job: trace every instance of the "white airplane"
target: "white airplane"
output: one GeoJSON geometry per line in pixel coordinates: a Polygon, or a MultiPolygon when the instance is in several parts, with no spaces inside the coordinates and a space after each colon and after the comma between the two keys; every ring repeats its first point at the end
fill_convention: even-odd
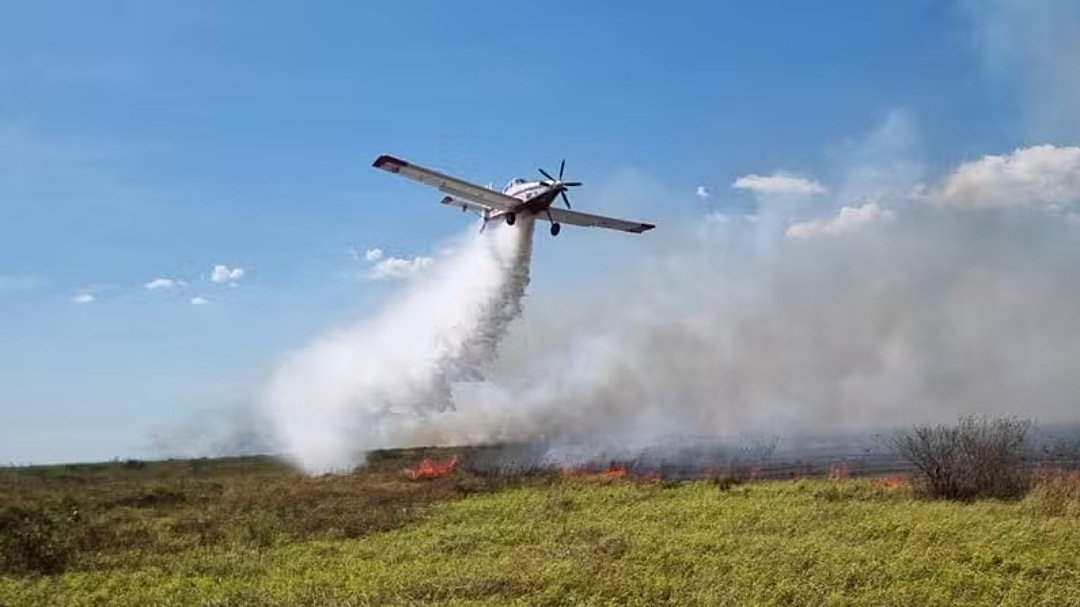
{"type": "Polygon", "coordinates": [[[551,223],[550,234],[555,237],[559,234],[562,223],[588,227],[600,227],[635,233],[641,233],[656,227],[650,224],[573,211],[566,195],[567,188],[581,186],[581,182],[562,181],[565,160],[561,163],[558,179],[554,178],[542,169],[538,170],[547,180],[539,181],[529,181],[523,178],[515,178],[500,192],[440,173],[389,155],[381,155],[373,163],[374,167],[412,179],[435,187],[448,195],[441,200],[443,204],[460,207],[463,212],[471,210],[480,214],[484,221],[481,232],[489,220],[502,219],[509,225],[513,225],[518,215],[529,215],[546,219],[551,223]],[[557,196],[561,196],[566,206],[566,210],[551,207],[557,196]]]}

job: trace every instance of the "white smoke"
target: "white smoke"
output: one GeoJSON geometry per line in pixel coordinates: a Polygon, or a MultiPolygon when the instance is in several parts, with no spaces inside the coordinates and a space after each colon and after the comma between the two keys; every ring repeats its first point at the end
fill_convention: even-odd
{"type": "MultiPolygon", "coordinates": [[[[1080,185],[1075,140],[1080,119],[1075,61],[1078,10],[1066,1],[966,0],[979,26],[980,47],[989,66],[1019,83],[1036,139],[1059,142],[975,158],[935,180],[918,152],[919,140],[911,114],[893,111],[874,132],[841,146],[834,175],[780,179],[772,166],[734,182],[757,196],[753,212],[712,213],[688,222],[659,219],[657,231],[626,241],[633,257],[610,255],[614,260],[570,292],[545,283],[522,311],[533,231],[501,228],[461,239],[457,253],[438,259],[408,284],[399,299],[374,317],[327,333],[284,361],[262,400],[277,442],[291,460],[310,471],[353,466],[371,449],[390,446],[538,439],[602,450],[614,445],[630,451],[688,435],[786,434],[883,428],[897,424],[950,420],[965,412],[1018,413],[1049,421],[1075,421],[1080,357],[1080,185]]],[[[669,211],[679,201],[637,174],[613,198],[652,198],[654,212],[669,211]]],[[[722,206],[723,193],[711,192],[708,200],[722,206]]],[[[383,260],[382,251],[371,251],[369,261],[383,260]]]]}
{"type": "MultiPolygon", "coordinates": [[[[961,413],[1024,414],[1049,423],[1076,421],[1074,395],[1080,392],[1080,278],[1074,260],[1080,258],[1080,225],[1064,210],[1037,204],[1047,189],[1047,179],[1011,180],[1009,205],[943,204],[961,176],[971,192],[995,192],[998,171],[972,171],[969,163],[927,185],[907,143],[914,140],[892,115],[843,165],[849,168],[810,207],[762,194],[754,215],[703,215],[693,222],[661,222],[662,238],[646,236],[634,242],[640,254],[607,264],[588,289],[565,292],[547,283],[522,310],[532,245],[531,223],[464,240],[459,252],[440,260],[379,316],[324,336],[285,362],[266,398],[286,454],[310,472],[359,464],[365,451],[382,447],[507,441],[545,441],[560,453],[628,454],[697,436],[724,437],[888,430],[896,425],[951,420],[961,413]],[[845,228],[802,230],[802,238],[784,237],[797,224],[845,228]]],[[[1075,169],[1058,162],[1067,175],[1054,174],[1053,187],[1075,188],[1075,169]]],[[[1056,148],[1055,154],[1072,159],[1077,148],[1056,148]]],[[[1069,209],[1080,197],[1056,196],[1069,209]]]]}
{"type": "Polygon", "coordinates": [[[329,332],[287,358],[275,374],[264,396],[264,410],[274,431],[274,440],[294,464],[311,473],[361,465],[366,451],[408,442],[408,429],[422,419],[453,407],[452,389],[456,382],[482,379],[481,370],[509,323],[518,315],[528,278],[534,222],[526,217],[512,227],[492,223],[483,234],[470,233],[374,317],[329,332]]]}
{"type": "MultiPolygon", "coordinates": [[[[1080,225],[1038,204],[1043,180],[1009,190],[1019,201],[1006,209],[939,204],[941,195],[964,169],[929,187],[914,179],[911,159],[878,157],[871,164],[853,163],[856,170],[833,191],[869,193],[873,203],[837,196],[814,207],[823,226],[843,221],[846,208],[873,208],[889,221],[861,221],[849,228],[784,239],[785,215],[764,198],[756,216],[701,217],[695,225],[660,225],[678,238],[639,241],[647,255],[605,268],[594,293],[559,293],[528,309],[506,338],[485,384],[456,394],[457,412],[416,423],[411,439],[430,444],[539,439],[574,452],[627,453],[668,443],[675,437],[878,431],[912,423],[950,421],[964,413],[1022,414],[1044,423],[1076,422],[1075,394],[1080,393],[1080,278],[1073,261],[1080,258],[1080,225]]],[[[1059,152],[1071,158],[1074,147],[1059,152]]]]}
{"type": "MultiPolygon", "coordinates": [[[[359,464],[366,450],[383,447],[519,440],[546,441],[561,453],[631,453],[695,436],[727,437],[883,430],[901,424],[950,420],[960,413],[1026,414],[1046,423],[1076,421],[1074,395],[1080,391],[1080,276],[1072,268],[1080,253],[1080,225],[1039,205],[1010,204],[1007,209],[939,204],[955,173],[929,187],[887,171],[888,158],[855,171],[856,189],[842,179],[833,190],[871,192],[873,203],[838,196],[817,203],[821,226],[844,220],[846,208],[872,207],[889,221],[858,221],[845,228],[785,239],[784,232],[811,211],[800,209],[788,221],[771,200],[762,198],[757,216],[704,216],[694,223],[661,226],[676,237],[640,240],[641,256],[608,266],[589,291],[560,292],[552,284],[539,291],[540,305],[520,307],[528,280],[533,226],[496,230],[486,238],[467,237],[459,252],[440,260],[381,315],[330,334],[289,358],[272,384],[266,400],[287,455],[310,472],[359,464]],[[887,187],[875,187],[871,175],[878,174],[887,187]]],[[[1020,189],[1015,197],[1038,197],[1038,188],[1020,189]]],[[[909,161],[901,160],[899,174],[912,175],[909,161]]]]}

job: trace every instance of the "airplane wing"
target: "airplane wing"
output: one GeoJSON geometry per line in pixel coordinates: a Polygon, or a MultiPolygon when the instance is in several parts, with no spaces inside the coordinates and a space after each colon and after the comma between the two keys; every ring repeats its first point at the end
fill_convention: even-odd
{"type": "Polygon", "coordinates": [[[453,177],[423,167],[389,155],[380,155],[373,164],[374,167],[393,173],[401,175],[422,183],[433,186],[448,194],[485,205],[500,211],[507,211],[519,205],[521,201],[505,194],[453,177]]]}
{"type": "MultiPolygon", "coordinates": [[[[552,206],[550,210],[551,218],[555,222],[586,227],[600,227],[634,233],[642,233],[655,227],[653,224],[635,222],[559,208],[552,206]]],[[[547,219],[545,212],[540,214],[536,217],[547,219]]]]}

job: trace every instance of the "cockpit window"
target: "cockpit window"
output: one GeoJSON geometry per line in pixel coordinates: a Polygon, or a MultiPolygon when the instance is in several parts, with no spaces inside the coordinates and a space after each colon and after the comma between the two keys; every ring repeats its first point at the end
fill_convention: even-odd
{"type": "Polygon", "coordinates": [[[511,180],[504,189],[504,192],[510,189],[515,186],[526,182],[527,181],[523,178],[518,177],[511,180]]]}

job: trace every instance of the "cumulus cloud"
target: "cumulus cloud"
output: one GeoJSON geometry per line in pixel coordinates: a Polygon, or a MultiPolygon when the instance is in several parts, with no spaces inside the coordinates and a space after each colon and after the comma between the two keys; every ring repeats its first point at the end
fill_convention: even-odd
{"type": "Polygon", "coordinates": [[[435,261],[430,257],[420,256],[409,259],[390,257],[381,258],[371,269],[370,275],[374,280],[403,279],[410,278],[428,269],[435,261]]]}
{"type": "Polygon", "coordinates": [[[83,293],[77,295],[72,298],[72,303],[79,304],[88,304],[93,302],[96,300],[95,296],[89,293],[83,293]]]}
{"type": "Polygon", "coordinates": [[[748,190],[767,195],[787,195],[806,196],[823,193],[826,191],[823,185],[811,179],[779,173],[768,175],[749,174],[737,178],[732,184],[732,188],[748,190]]]}
{"type": "Polygon", "coordinates": [[[709,193],[707,189],[703,186],[699,185],[696,190],[696,196],[703,199],[709,197],[709,193]]]}
{"type": "Polygon", "coordinates": [[[1080,147],[1059,147],[1052,145],[1040,145],[1018,150],[1006,155],[989,155],[961,165],[947,177],[941,187],[932,192],[931,200],[939,204],[971,209],[1006,208],[1033,206],[1052,211],[1059,211],[1080,201],[1080,147]]]}
{"type": "Polygon", "coordinates": [[[828,219],[822,219],[796,223],[789,226],[784,233],[787,238],[806,239],[822,236],[835,236],[854,231],[874,223],[891,221],[895,216],[894,212],[884,208],[874,201],[857,207],[847,206],[842,207],[838,215],[828,219]]]}
{"type": "Polygon", "coordinates": [[[369,248],[364,255],[364,259],[372,264],[367,276],[374,280],[398,280],[411,278],[425,271],[434,264],[434,258],[429,256],[419,256],[411,258],[403,258],[387,255],[381,248],[369,248]]]}
{"type": "Polygon", "coordinates": [[[184,285],[183,281],[179,281],[168,278],[159,277],[148,282],[144,285],[146,289],[151,290],[170,289],[184,285]]]}
{"type": "Polygon", "coordinates": [[[231,268],[225,265],[219,264],[214,266],[211,276],[211,280],[216,283],[234,283],[244,276],[245,270],[239,267],[231,268]]]}
{"type": "Polygon", "coordinates": [[[210,303],[206,298],[199,296],[195,296],[190,301],[191,305],[195,305],[198,306],[202,305],[206,305],[210,303]]]}

